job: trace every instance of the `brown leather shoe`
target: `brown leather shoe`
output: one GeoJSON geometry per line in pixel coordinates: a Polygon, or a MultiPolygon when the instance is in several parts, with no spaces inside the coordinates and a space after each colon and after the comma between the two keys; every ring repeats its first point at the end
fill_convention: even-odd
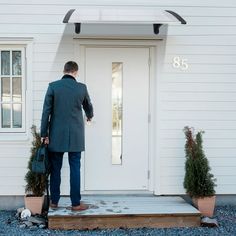
{"type": "Polygon", "coordinates": [[[57,209],[58,208],[58,204],[56,204],[50,203],[50,208],[53,209],[57,209]]]}
{"type": "Polygon", "coordinates": [[[76,206],[72,206],[71,209],[73,211],[83,211],[88,209],[90,207],[88,205],[84,204],[81,203],[80,205],[76,206]]]}

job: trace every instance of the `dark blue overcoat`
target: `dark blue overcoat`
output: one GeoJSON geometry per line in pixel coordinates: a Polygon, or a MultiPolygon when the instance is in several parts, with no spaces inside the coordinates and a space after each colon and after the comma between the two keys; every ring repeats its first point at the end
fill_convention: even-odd
{"type": "Polygon", "coordinates": [[[44,102],[41,123],[41,137],[49,137],[49,151],[56,152],[79,152],[84,151],[85,147],[84,134],[84,121],[82,111],[82,107],[85,112],[86,116],[91,119],[93,116],[93,109],[87,89],[86,85],[76,81],[75,78],[69,75],[64,75],[61,80],[56,81],[49,84],[46,94],[44,102]]]}

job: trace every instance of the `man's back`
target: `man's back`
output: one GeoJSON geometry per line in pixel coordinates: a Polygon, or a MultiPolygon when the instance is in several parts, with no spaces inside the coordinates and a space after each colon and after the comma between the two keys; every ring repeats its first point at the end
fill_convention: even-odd
{"type": "Polygon", "coordinates": [[[82,106],[85,111],[87,117],[93,117],[93,110],[87,90],[86,85],[77,82],[72,76],[68,75],[64,75],[62,79],[54,82],[50,83],[48,89],[45,99],[42,118],[41,129],[41,134],[45,134],[47,137],[47,130],[49,127],[49,150],[56,152],[75,152],[84,150],[84,123],[82,113],[82,106]],[[48,123],[49,118],[50,122],[48,123]]]}

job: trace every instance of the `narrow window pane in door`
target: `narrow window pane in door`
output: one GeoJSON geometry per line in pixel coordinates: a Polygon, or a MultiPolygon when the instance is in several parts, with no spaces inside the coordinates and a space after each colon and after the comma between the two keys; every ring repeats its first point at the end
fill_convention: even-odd
{"type": "Polygon", "coordinates": [[[21,70],[22,66],[21,59],[21,51],[12,51],[12,74],[15,75],[21,75],[21,70]]]}
{"type": "Polygon", "coordinates": [[[11,105],[9,104],[2,104],[1,110],[2,116],[2,128],[10,128],[11,126],[11,105]]]}
{"type": "Polygon", "coordinates": [[[13,128],[21,128],[22,126],[22,105],[20,104],[13,104],[13,128]]]}
{"type": "Polygon", "coordinates": [[[1,74],[4,75],[10,75],[10,51],[1,51],[1,74]]]}
{"type": "Polygon", "coordinates": [[[123,63],[119,62],[113,62],[112,65],[112,164],[119,165],[123,164],[122,163],[122,110],[123,104],[122,93],[123,67],[123,63]]]}
{"type": "Polygon", "coordinates": [[[13,102],[21,102],[22,98],[22,90],[21,77],[16,77],[18,78],[12,78],[12,90],[13,102]]]}
{"type": "Polygon", "coordinates": [[[11,101],[10,85],[10,78],[5,78],[5,77],[1,79],[1,98],[2,102],[7,102],[11,101]]]}

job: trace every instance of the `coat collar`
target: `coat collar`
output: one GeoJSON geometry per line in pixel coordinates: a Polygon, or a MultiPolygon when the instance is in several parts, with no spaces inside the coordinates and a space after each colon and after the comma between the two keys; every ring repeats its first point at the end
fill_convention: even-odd
{"type": "Polygon", "coordinates": [[[72,79],[76,80],[74,77],[68,74],[66,74],[61,78],[64,79],[72,79]]]}

